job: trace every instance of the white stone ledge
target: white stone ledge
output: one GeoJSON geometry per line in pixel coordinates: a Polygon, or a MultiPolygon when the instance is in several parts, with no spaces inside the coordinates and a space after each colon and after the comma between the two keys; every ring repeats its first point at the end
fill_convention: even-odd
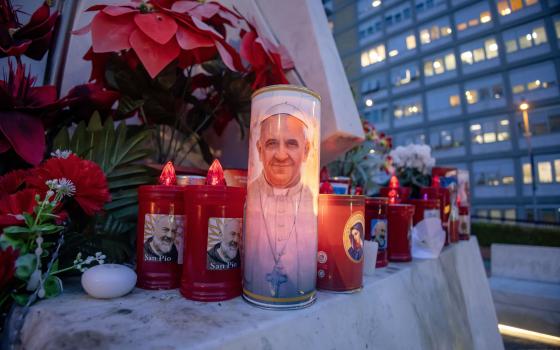
{"type": "Polygon", "coordinates": [[[411,263],[391,264],[385,268],[377,270],[374,277],[365,277],[363,291],[352,295],[319,293],[317,303],[306,309],[294,311],[271,311],[258,309],[245,303],[241,298],[219,303],[203,303],[186,300],[176,291],[147,291],[136,289],[128,296],[113,300],[96,300],[85,295],[77,285],[71,286],[61,297],[39,303],[30,310],[21,336],[24,349],[248,349],[407,349],[503,349],[503,343],[498,331],[495,311],[477,243],[474,237],[468,242],[462,242],[445,249],[438,260],[416,260],[411,263]]]}

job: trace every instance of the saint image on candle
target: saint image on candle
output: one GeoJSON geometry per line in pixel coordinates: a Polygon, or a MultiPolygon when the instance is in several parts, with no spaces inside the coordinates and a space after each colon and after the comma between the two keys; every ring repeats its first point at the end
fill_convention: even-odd
{"type": "Polygon", "coordinates": [[[209,218],[208,229],[207,267],[208,270],[225,270],[240,267],[240,257],[239,250],[242,228],[242,218],[209,218]]]}
{"type": "Polygon", "coordinates": [[[386,220],[372,219],[371,221],[371,225],[372,229],[371,236],[378,244],[378,249],[382,250],[386,249],[387,245],[387,224],[386,220]]]}
{"type": "Polygon", "coordinates": [[[145,218],[144,233],[144,261],[178,263],[182,263],[182,257],[179,257],[178,247],[182,246],[181,242],[182,238],[180,233],[183,232],[183,215],[146,214],[145,218]]]}
{"type": "Polygon", "coordinates": [[[265,112],[256,128],[257,135],[252,140],[262,171],[248,186],[245,247],[244,288],[248,292],[267,297],[286,298],[302,296],[314,291],[316,267],[316,219],[313,203],[313,195],[309,187],[302,180],[303,170],[310,151],[317,152],[309,138],[310,131],[302,112],[292,104],[282,103],[272,107],[265,112]]]}
{"type": "Polygon", "coordinates": [[[364,234],[363,225],[360,221],[351,227],[348,233],[348,242],[349,242],[347,250],[348,254],[352,260],[356,261],[360,261],[363,255],[363,240],[364,234]]]}

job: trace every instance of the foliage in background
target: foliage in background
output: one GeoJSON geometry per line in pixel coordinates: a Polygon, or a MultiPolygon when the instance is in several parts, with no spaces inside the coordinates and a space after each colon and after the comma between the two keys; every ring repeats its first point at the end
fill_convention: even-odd
{"type": "Polygon", "coordinates": [[[560,247],[560,227],[550,228],[542,228],[531,226],[516,225],[497,223],[473,222],[471,228],[472,232],[477,238],[480,246],[489,246],[494,243],[515,244],[560,247]]]}
{"type": "Polygon", "coordinates": [[[431,150],[430,146],[422,144],[410,144],[406,146],[399,146],[390,152],[395,170],[395,174],[398,178],[401,186],[412,187],[412,192],[411,196],[414,198],[418,197],[421,187],[429,186],[431,182],[431,169],[435,164],[435,159],[431,155],[431,150]]]}
{"type": "Polygon", "coordinates": [[[112,118],[107,118],[103,124],[98,113],[94,113],[88,124],[82,121],[78,125],[71,137],[67,128],[61,130],[54,140],[53,146],[57,149],[69,150],[81,157],[97,163],[104,172],[108,182],[112,201],[104,206],[104,211],[86,220],[77,220],[67,233],[67,241],[63,250],[63,257],[67,259],[73,258],[79,250],[90,256],[97,251],[103,251],[107,256],[109,261],[120,262],[130,260],[132,256],[136,225],[138,204],[137,195],[137,186],[149,183],[153,181],[150,171],[146,166],[136,163],[153,153],[147,146],[147,140],[152,136],[152,131],[140,127],[136,130],[122,122],[115,128],[112,118]]]}
{"type": "Polygon", "coordinates": [[[364,194],[369,196],[377,194],[380,188],[388,182],[393,171],[391,158],[389,155],[392,145],[392,139],[383,133],[378,133],[372,125],[365,120],[362,120],[362,124],[365,134],[365,141],[352,149],[339,159],[331,162],[328,166],[330,176],[342,176],[351,177],[354,186],[360,186],[364,190],[364,194]]]}

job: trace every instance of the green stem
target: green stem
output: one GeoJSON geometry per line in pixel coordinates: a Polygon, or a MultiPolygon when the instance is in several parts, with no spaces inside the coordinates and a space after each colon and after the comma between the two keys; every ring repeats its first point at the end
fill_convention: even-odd
{"type": "Polygon", "coordinates": [[[50,273],[50,276],[53,276],[58,274],[64,272],[74,269],[76,269],[76,265],[75,265],[62,269],[58,270],[54,272],[50,273]]]}

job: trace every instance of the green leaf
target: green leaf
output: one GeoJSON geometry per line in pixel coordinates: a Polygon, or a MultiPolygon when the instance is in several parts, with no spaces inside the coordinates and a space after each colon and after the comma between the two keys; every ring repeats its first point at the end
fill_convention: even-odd
{"type": "Polygon", "coordinates": [[[26,305],[29,300],[29,297],[31,297],[27,294],[12,294],[12,297],[17,304],[21,306],[22,306],[26,305]]]}
{"type": "Polygon", "coordinates": [[[20,254],[20,255],[25,254],[26,254],[28,250],[28,246],[27,245],[23,239],[20,239],[23,237],[19,236],[14,237],[4,234],[0,236],[0,246],[2,250],[6,250],[8,247],[12,247],[14,249],[19,250],[20,254]]]}
{"type": "Polygon", "coordinates": [[[31,214],[27,213],[23,213],[24,220],[27,226],[29,227],[33,226],[34,221],[35,219],[31,214]]]}
{"type": "Polygon", "coordinates": [[[114,180],[109,183],[109,187],[111,190],[118,189],[123,187],[134,186],[140,185],[148,183],[152,181],[152,177],[148,176],[135,176],[137,177],[126,178],[122,179],[114,180]]]}
{"type": "Polygon", "coordinates": [[[63,292],[63,284],[61,280],[61,279],[56,276],[49,276],[44,283],[45,294],[45,298],[50,298],[55,297],[59,295],[63,292]]]}
{"type": "Polygon", "coordinates": [[[54,150],[58,149],[62,150],[66,150],[70,148],[70,138],[68,128],[61,128],[61,129],[55,137],[53,141],[53,148],[54,150]]]}
{"type": "Polygon", "coordinates": [[[24,281],[27,281],[30,275],[35,271],[37,263],[37,259],[35,254],[25,254],[18,257],[15,264],[16,269],[15,274],[16,277],[24,281]]]}
{"type": "Polygon", "coordinates": [[[33,231],[29,230],[31,229],[27,227],[17,226],[9,226],[11,227],[4,228],[3,232],[6,234],[15,234],[32,233],[33,231]]]}
{"type": "Polygon", "coordinates": [[[125,116],[135,111],[144,105],[145,101],[142,99],[134,99],[128,95],[124,95],[120,98],[119,102],[117,112],[120,115],[125,116]]]}
{"type": "Polygon", "coordinates": [[[52,224],[43,224],[41,225],[37,225],[34,229],[35,231],[46,232],[50,233],[57,232],[63,229],[63,226],[60,226],[52,224]]]}
{"type": "Polygon", "coordinates": [[[131,204],[137,203],[138,199],[136,197],[133,197],[129,198],[125,198],[117,200],[114,200],[107,204],[103,207],[107,210],[110,210],[118,208],[125,207],[131,204]]]}

